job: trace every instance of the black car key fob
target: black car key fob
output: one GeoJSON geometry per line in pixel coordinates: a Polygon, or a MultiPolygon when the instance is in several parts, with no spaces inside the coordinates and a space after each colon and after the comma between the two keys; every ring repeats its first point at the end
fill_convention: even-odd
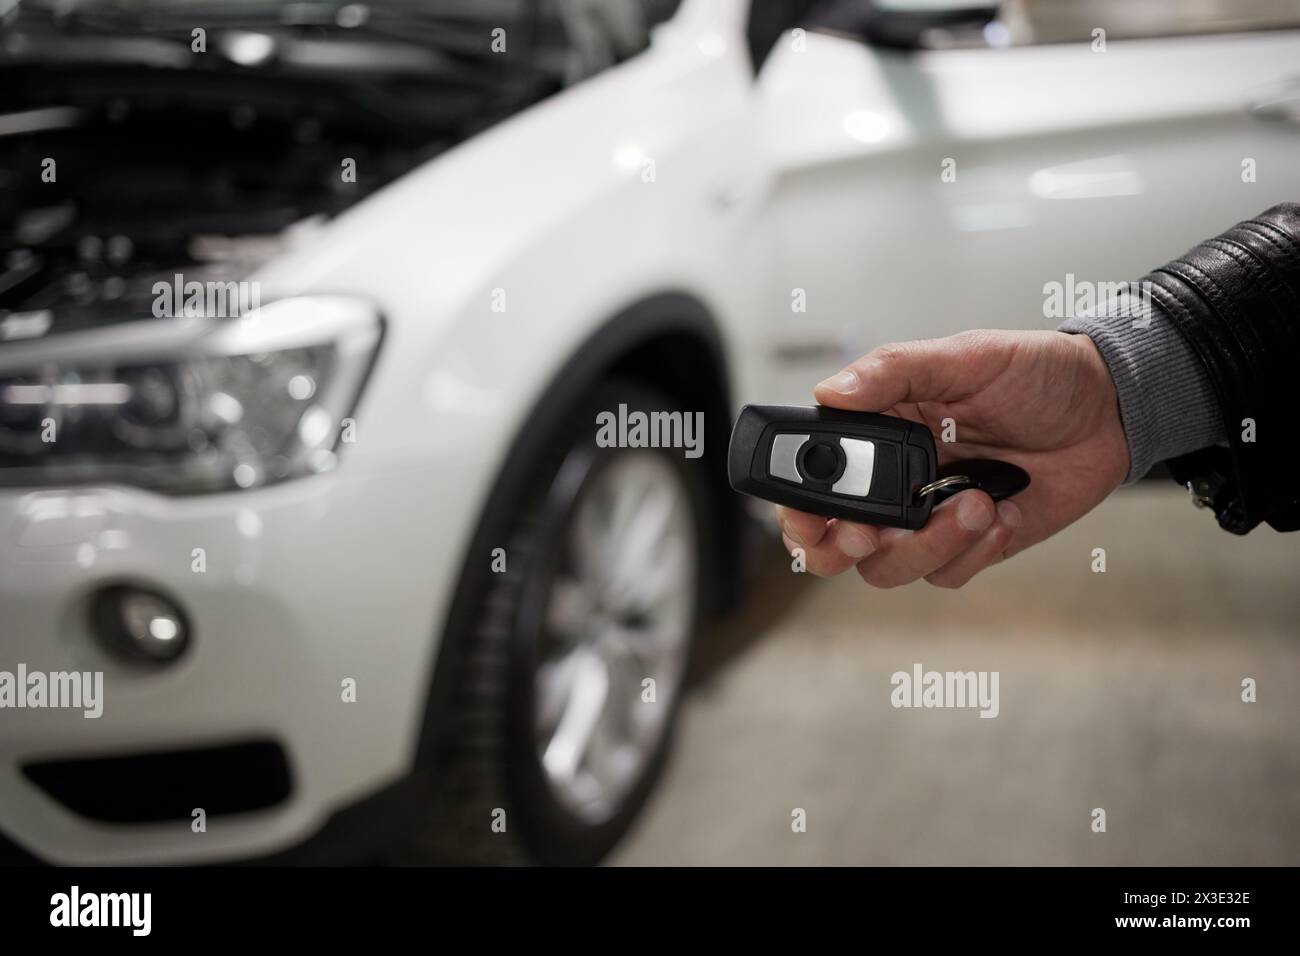
{"type": "Polygon", "coordinates": [[[728,454],[728,472],[731,485],[737,491],[811,513],[870,524],[913,529],[922,528],[936,503],[968,487],[980,487],[998,501],[1028,487],[1030,477],[1018,466],[985,458],[954,462],[939,470],[934,439],[927,427],[898,417],[817,406],[771,406],[745,405],[733,429],[728,454]]]}

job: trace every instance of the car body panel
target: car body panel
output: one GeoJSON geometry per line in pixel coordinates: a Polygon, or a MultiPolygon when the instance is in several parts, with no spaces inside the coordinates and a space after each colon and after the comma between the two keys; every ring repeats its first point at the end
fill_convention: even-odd
{"type": "Polygon", "coordinates": [[[774,369],[778,382],[764,400],[807,401],[809,382],[878,344],[981,327],[1055,327],[1065,316],[1044,315],[1045,283],[1064,283],[1068,272],[1089,282],[1127,282],[1179,254],[1200,239],[1300,192],[1300,129],[1252,108],[1295,81],[1300,66],[1300,31],[1109,42],[1101,52],[1088,43],[913,52],[878,50],[846,37],[809,34],[803,49],[779,43],[758,78],[763,130],[776,184],[763,230],[773,241],[770,298],[788,306],[766,314],[775,350],[791,359],[774,369]],[[804,289],[807,311],[793,316],[788,308],[793,288],[804,289]],[[1257,179],[1243,181],[1243,161],[1254,160],[1257,179]],[[943,180],[946,160],[954,176],[943,180]]]}

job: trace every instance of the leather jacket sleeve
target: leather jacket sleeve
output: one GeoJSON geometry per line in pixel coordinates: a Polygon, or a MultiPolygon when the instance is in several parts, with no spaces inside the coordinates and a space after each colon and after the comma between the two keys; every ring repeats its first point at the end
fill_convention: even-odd
{"type": "Polygon", "coordinates": [[[1296,424],[1294,387],[1300,384],[1300,203],[1283,203],[1241,223],[1145,276],[1157,318],[1168,320],[1196,354],[1213,388],[1228,445],[1200,449],[1171,459],[1168,464],[1175,479],[1189,487],[1197,503],[1213,508],[1222,528],[1242,535],[1263,521],[1282,532],[1300,528],[1300,475],[1294,467],[1300,430],[1296,424]]]}

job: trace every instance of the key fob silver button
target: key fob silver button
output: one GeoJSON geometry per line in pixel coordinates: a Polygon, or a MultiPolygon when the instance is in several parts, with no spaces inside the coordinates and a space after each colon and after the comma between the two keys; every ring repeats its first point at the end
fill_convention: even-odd
{"type": "Polygon", "coordinates": [[[797,461],[800,449],[811,437],[807,434],[795,434],[783,433],[774,436],[769,459],[768,472],[773,477],[799,484],[803,484],[803,479],[798,470],[797,461]]]}
{"type": "Polygon", "coordinates": [[[842,437],[839,441],[846,458],[846,465],[843,474],[831,489],[835,493],[866,498],[870,494],[875,462],[875,443],[871,441],[842,437]]]}

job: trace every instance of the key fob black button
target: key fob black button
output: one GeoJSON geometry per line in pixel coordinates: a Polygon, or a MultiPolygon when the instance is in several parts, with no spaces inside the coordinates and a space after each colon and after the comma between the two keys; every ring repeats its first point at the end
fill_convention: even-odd
{"type": "Polygon", "coordinates": [[[839,447],[825,440],[819,440],[811,443],[803,449],[800,465],[800,470],[807,479],[822,482],[833,482],[844,467],[843,454],[839,447]]]}

